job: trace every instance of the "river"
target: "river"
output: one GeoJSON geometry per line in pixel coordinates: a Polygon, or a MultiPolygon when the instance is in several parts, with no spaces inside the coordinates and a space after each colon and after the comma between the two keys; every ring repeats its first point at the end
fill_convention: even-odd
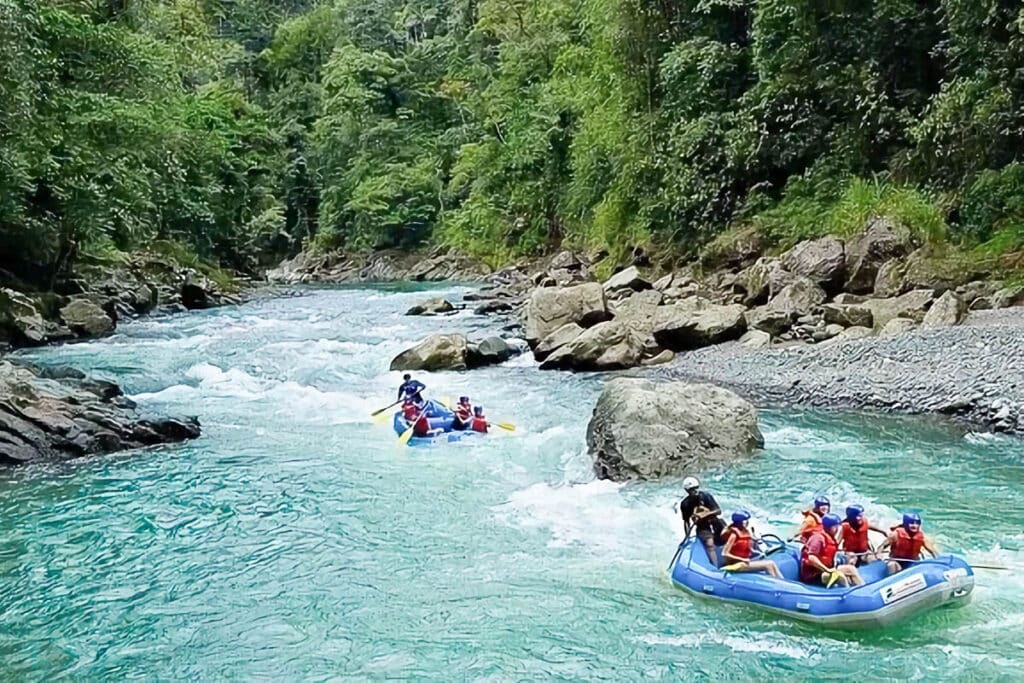
{"type": "MultiPolygon", "coordinates": [[[[392,400],[400,375],[386,371],[391,357],[431,331],[450,328],[482,333],[495,323],[463,313],[453,318],[411,318],[401,314],[425,292],[400,287],[312,289],[303,296],[124,324],[114,338],[26,353],[36,362],[73,365],[119,382],[145,411],[200,416],[205,435],[187,445],[0,471],[0,679],[301,680],[408,678],[435,680],[571,680],[838,678],[1019,680],[1024,661],[1024,443],[919,420],[775,410],[761,413],[767,450],[755,459],[705,478],[725,508],[748,507],[760,531],[788,532],[815,491],[827,492],[835,503],[862,502],[873,521],[893,523],[903,506],[923,510],[926,528],[945,549],[963,552],[970,560],[1008,566],[1012,572],[979,571],[973,602],[960,610],[939,610],[887,631],[863,633],[826,632],[758,612],[697,601],[671,587],[665,572],[682,532],[672,507],[681,493],[677,482],[620,485],[594,480],[585,448],[585,426],[605,376],[538,372],[528,357],[476,372],[420,374],[437,396],[467,394],[485,405],[491,419],[516,423],[517,431],[437,448],[399,448],[389,425],[374,424],[368,413],[392,400]]],[[[458,297],[468,289],[449,286],[431,293],[458,297]]]]}

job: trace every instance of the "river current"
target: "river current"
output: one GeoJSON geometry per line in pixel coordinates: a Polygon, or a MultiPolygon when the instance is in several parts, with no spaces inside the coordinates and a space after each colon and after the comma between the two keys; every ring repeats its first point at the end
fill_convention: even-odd
{"type": "MultiPolygon", "coordinates": [[[[936,611],[891,629],[861,634],[825,631],[746,609],[698,601],[671,587],[665,571],[683,531],[673,508],[681,493],[677,481],[622,485],[594,480],[585,446],[586,423],[605,376],[539,372],[528,356],[486,370],[419,374],[435,396],[471,395],[494,420],[516,423],[517,431],[435,448],[400,448],[389,424],[375,424],[368,413],[392,401],[400,376],[387,370],[391,357],[434,330],[493,331],[493,322],[466,314],[441,319],[402,316],[425,292],[402,287],[311,289],[304,296],[124,324],[113,338],[27,353],[35,362],[76,366],[120,383],[146,412],[199,416],[205,434],[185,445],[0,471],[0,680],[358,680],[392,678],[430,680],[723,680],[791,679],[1020,680],[1024,659],[1024,443],[931,421],[782,410],[762,411],[765,453],[704,479],[725,509],[749,508],[759,531],[789,532],[814,492],[827,492],[837,507],[860,501],[876,523],[894,523],[904,507],[923,511],[926,529],[944,548],[1011,571],[978,571],[974,600],[962,609],[936,611]]],[[[446,286],[431,293],[457,297],[467,289],[446,286]]]]}

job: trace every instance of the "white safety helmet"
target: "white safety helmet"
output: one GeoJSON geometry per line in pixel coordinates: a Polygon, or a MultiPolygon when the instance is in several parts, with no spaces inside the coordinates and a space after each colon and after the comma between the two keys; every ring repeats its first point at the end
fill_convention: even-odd
{"type": "Polygon", "coordinates": [[[699,487],[699,482],[697,478],[690,476],[683,479],[683,486],[684,490],[688,491],[699,487]]]}

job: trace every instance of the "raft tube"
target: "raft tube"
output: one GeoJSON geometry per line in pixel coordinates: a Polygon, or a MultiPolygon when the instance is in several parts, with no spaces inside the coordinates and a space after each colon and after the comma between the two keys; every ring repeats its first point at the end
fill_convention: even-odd
{"type": "MultiPolygon", "coordinates": [[[[481,434],[472,430],[454,430],[454,424],[455,418],[454,413],[435,401],[428,401],[425,409],[429,426],[433,430],[442,430],[435,435],[426,437],[414,436],[409,441],[409,445],[422,445],[442,442],[454,442],[459,441],[466,437],[481,434]]],[[[393,427],[396,434],[400,435],[409,429],[410,424],[401,412],[396,412],[393,418],[393,427]]]]}
{"type": "Polygon", "coordinates": [[[914,563],[904,570],[888,576],[886,561],[876,561],[858,568],[866,583],[859,587],[837,587],[811,586],[797,580],[801,545],[793,543],[768,546],[769,559],[775,561],[785,579],[775,579],[760,573],[729,573],[712,566],[702,543],[691,538],[680,545],[670,566],[671,580],[678,587],[695,596],[748,605],[826,627],[844,629],[867,629],[885,627],[941,606],[958,606],[968,603],[974,586],[974,573],[969,564],[959,556],[947,555],[914,563]]]}

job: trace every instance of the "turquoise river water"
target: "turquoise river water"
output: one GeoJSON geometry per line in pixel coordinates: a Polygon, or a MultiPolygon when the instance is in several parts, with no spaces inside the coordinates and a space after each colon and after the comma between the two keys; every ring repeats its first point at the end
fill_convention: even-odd
{"type": "MultiPolygon", "coordinates": [[[[408,318],[401,313],[424,293],[401,288],[311,290],[304,296],[127,324],[111,339],[28,353],[36,362],[71,364],[120,382],[146,411],[200,416],[204,437],[181,446],[0,471],[0,680],[360,680],[389,678],[431,680],[741,680],[778,679],[1021,680],[1024,662],[1024,443],[906,419],[780,411],[762,412],[766,451],[755,459],[705,478],[724,508],[749,507],[760,531],[788,532],[813,492],[826,491],[836,503],[864,502],[871,518],[891,524],[904,505],[925,511],[926,527],[943,547],[1012,571],[979,571],[973,603],[960,610],[939,610],[892,629],[866,633],[826,632],[763,613],[694,600],[671,586],[665,570],[682,535],[673,507],[681,492],[677,482],[620,485],[594,480],[585,448],[586,422],[605,376],[540,373],[526,356],[490,370],[422,375],[436,395],[468,394],[485,404],[492,419],[513,421],[518,431],[444,447],[402,449],[388,425],[374,424],[368,412],[391,401],[400,374],[386,371],[391,357],[432,330],[459,329],[481,334],[491,322],[464,313],[452,318],[408,318]]],[[[457,296],[466,289],[448,286],[437,293],[457,296]]]]}

